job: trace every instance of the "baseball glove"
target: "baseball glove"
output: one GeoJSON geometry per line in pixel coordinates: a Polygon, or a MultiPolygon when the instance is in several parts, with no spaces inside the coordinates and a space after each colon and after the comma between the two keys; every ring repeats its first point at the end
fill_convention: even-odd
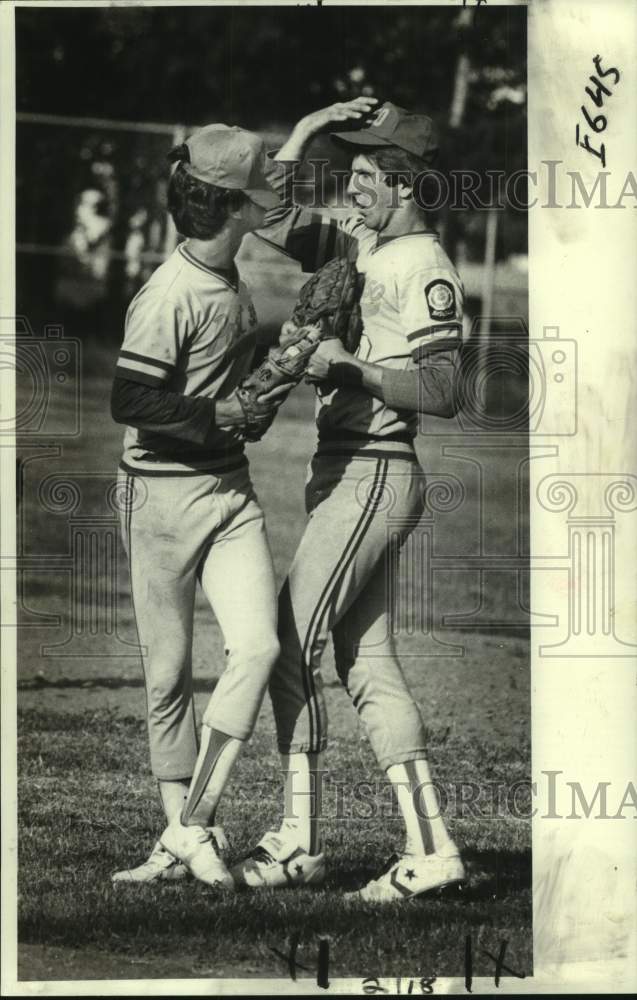
{"type": "Polygon", "coordinates": [[[362,330],[362,323],[359,304],[361,289],[361,281],[354,263],[344,258],[335,258],[318,270],[301,288],[298,301],[292,316],[292,321],[299,327],[317,323],[321,325],[322,339],[339,338],[346,349],[353,354],[358,347],[362,330]]]}
{"type": "Polygon", "coordinates": [[[244,440],[258,441],[271,424],[279,406],[289,392],[305,375],[310,357],[321,340],[338,337],[350,353],[354,353],[360,340],[362,325],[358,301],[360,290],[357,268],[347,259],[336,258],[321,268],[302,287],[290,322],[284,324],[278,346],[271,349],[262,364],[245,378],[237,389],[237,395],[245,416],[244,440]],[[274,391],[275,395],[270,403],[261,398],[274,391]]]}
{"type": "Polygon", "coordinates": [[[260,366],[244,378],[237,390],[237,396],[245,416],[246,424],[243,434],[245,441],[258,441],[272,423],[280,404],[294,386],[300,382],[306,371],[309,359],[323,336],[319,325],[296,328],[287,323],[287,331],[278,346],[271,349],[260,366]],[[272,400],[266,402],[261,398],[270,393],[274,393],[272,400]]]}

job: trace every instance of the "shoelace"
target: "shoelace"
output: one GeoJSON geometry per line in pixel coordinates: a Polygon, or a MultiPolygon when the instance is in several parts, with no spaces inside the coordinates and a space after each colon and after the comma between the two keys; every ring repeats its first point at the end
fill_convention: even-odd
{"type": "Polygon", "coordinates": [[[393,853],[387,860],[384,865],[375,878],[370,881],[375,883],[380,881],[383,877],[386,874],[399,862],[400,858],[396,853],[393,853]]]}
{"type": "Polygon", "coordinates": [[[216,843],[214,838],[211,832],[202,827],[200,830],[200,834],[198,831],[197,839],[200,844],[204,844],[211,841],[216,850],[216,843]]]}
{"type": "Polygon", "coordinates": [[[179,861],[162,845],[162,847],[150,857],[145,864],[151,867],[165,867],[167,863],[170,864],[175,864],[179,861]]]}
{"type": "Polygon", "coordinates": [[[275,860],[264,847],[258,846],[248,854],[248,857],[259,862],[263,862],[267,864],[271,864],[275,863],[275,860]]]}

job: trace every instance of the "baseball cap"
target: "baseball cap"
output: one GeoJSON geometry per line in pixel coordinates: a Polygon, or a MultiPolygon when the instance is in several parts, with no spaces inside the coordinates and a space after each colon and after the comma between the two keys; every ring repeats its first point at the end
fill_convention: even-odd
{"type": "Polygon", "coordinates": [[[413,113],[390,102],[386,102],[370,114],[362,128],[345,132],[330,133],[335,142],[364,147],[395,146],[421,157],[433,154],[438,151],[438,139],[434,122],[426,115],[413,113]]]}
{"type": "Polygon", "coordinates": [[[279,204],[280,198],[268,183],[265,173],[265,144],[258,135],[235,126],[212,124],[199,129],[185,140],[189,158],[183,161],[183,167],[192,176],[204,182],[228,189],[243,191],[252,202],[269,210],[279,204]]]}

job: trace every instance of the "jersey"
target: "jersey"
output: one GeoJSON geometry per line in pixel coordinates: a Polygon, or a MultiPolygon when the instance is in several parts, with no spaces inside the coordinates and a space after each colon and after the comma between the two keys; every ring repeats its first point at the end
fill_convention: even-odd
{"type": "MultiPolygon", "coordinates": [[[[230,270],[212,269],[192,256],[187,243],[180,245],[154,273],[132,301],[126,315],[125,334],[116,369],[117,376],[192,397],[214,398],[228,396],[249,370],[256,344],[256,313],[248,291],[234,267],[230,270]]],[[[199,473],[229,471],[246,463],[242,440],[238,431],[214,429],[205,445],[189,445],[163,433],[126,427],[121,467],[129,472],[150,475],[191,475],[199,473]]]]}
{"type": "MultiPolygon", "coordinates": [[[[439,350],[453,350],[461,346],[464,290],[460,277],[442,247],[437,233],[431,230],[385,239],[366,226],[360,217],[353,215],[341,220],[291,204],[288,197],[283,206],[269,214],[266,227],[255,235],[299,261],[304,271],[315,271],[333,257],[342,256],[355,261],[358,270],[364,277],[361,305],[363,332],[356,356],[364,361],[399,370],[415,369],[426,353],[439,350]]],[[[384,452],[413,453],[412,441],[418,425],[418,414],[395,410],[374,396],[350,386],[327,390],[319,386],[317,390],[316,419],[319,432],[319,451],[376,451],[380,440],[384,452]]],[[[283,173],[271,181],[281,191],[290,176],[283,173]]]]}
{"type": "MultiPolygon", "coordinates": [[[[430,351],[455,348],[461,340],[462,328],[463,288],[459,277],[441,246],[437,234],[430,231],[381,240],[354,217],[343,224],[342,231],[357,241],[357,268],[365,277],[360,305],[364,331],[355,355],[363,361],[399,370],[415,368],[420,358],[430,351]]],[[[410,438],[416,434],[419,414],[393,410],[382,401],[365,393],[346,386],[318,396],[317,423],[321,439],[339,437],[346,448],[352,431],[356,437],[364,435],[390,440],[405,435],[410,438]]]]}

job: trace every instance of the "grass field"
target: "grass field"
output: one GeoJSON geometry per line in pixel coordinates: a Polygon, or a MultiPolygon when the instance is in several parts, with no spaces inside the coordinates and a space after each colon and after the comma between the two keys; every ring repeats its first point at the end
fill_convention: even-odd
{"type": "MultiPolygon", "coordinates": [[[[510,574],[494,574],[485,585],[475,570],[462,570],[462,554],[478,552],[480,522],[507,548],[512,482],[503,466],[500,482],[489,482],[489,509],[476,519],[480,480],[466,463],[444,459],[436,441],[438,468],[461,478],[466,495],[463,507],[436,516],[436,551],[458,554],[457,566],[435,577],[434,613],[474,610],[484,597],[493,614],[493,627],[438,630],[441,638],[457,647],[454,655],[441,655],[408,619],[398,637],[405,670],[430,728],[430,755],[435,777],[448,797],[448,823],[468,865],[469,881],[463,892],[383,910],[344,902],[341,895],[373,875],[400,844],[401,825],[356,717],[327,657],[325,676],[332,737],[325,800],[329,880],[324,890],[218,896],[197,883],[143,887],[111,886],[110,872],[143,858],[162,827],[162,816],[147,761],[143,689],[137,656],[118,656],[111,637],[79,660],[43,656],[41,645],[58,641],[68,623],[71,601],[67,576],[50,570],[55,554],[68,550],[68,515],[46,513],[36,499],[39,481],[52,474],[111,473],[118,462],[121,433],[107,418],[112,356],[94,351],[82,381],[82,436],[65,445],[60,456],[51,453],[24,466],[23,553],[40,558],[25,577],[25,623],[37,624],[36,614],[60,614],[61,625],[21,630],[18,675],[19,743],[19,974],[22,979],[151,978],[288,976],[286,953],[297,934],[299,977],[315,974],[319,938],[328,938],[332,976],[442,976],[462,973],[466,935],[472,935],[474,975],[493,975],[492,955],[507,941],[507,964],[529,975],[532,965],[530,819],[530,709],[528,643],[523,624],[503,625],[512,607],[510,574]],[[517,787],[514,811],[505,798],[517,787]]],[[[311,395],[303,388],[292,397],[264,442],[250,449],[253,478],[266,512],[278,577],[282,580],[303,528],[303,478],[314,440],[311,395]]],[[[271,711],[267,703],[220,815],[237,856],[279,817],[280,785],[271,711]]],[[[199,596],[193,659],[197,713],[201,714],[222,662],[222,642],[213,616],[199,596]]],[[[116,586],[121,635],[134,641],[125,569],[120,566],[116,586]]],[[[94,500],[90,481],[83,484],[86,510],[94,500]]]]}

